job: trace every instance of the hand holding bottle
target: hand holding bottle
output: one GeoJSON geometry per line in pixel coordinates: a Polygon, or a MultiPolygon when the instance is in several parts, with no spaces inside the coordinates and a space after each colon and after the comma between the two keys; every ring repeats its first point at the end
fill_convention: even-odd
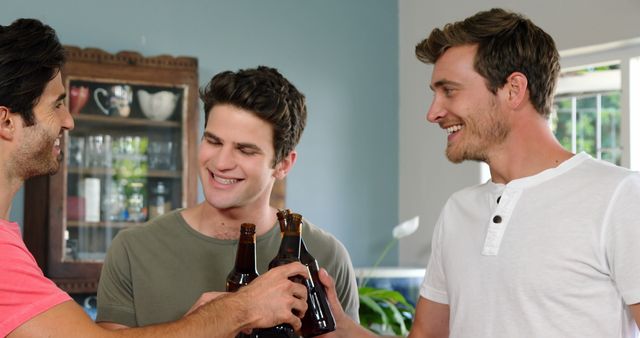
{"type": "Polygon", "coordinates": [[[325,288],[330,307],[336,323],[336,330],[326,334],[315,337],[318,338],[369,338],[380,337],[362,327],[351,319],[344,311],[338,299],[337,293],[335,288],[335,284],[333,279],[324,268],[321,268],[319,274],[320,280],[324,287],[325,288]]]}
{"type": "Polygon", "coordinates": [[[236,297],[239,303],[247,307],[246,319],[249,321],[245,328],[267,328],[283,323],[290,324],[295,330],[299,330],[302,324],[301,320],[307,308],[307,290],[304,285],[292,281],[288,278],[296,276],[306,276],[308,272],[306,267],[297,261],[271,269],[254,280],[248,285],[225,297],[236,297]]]}

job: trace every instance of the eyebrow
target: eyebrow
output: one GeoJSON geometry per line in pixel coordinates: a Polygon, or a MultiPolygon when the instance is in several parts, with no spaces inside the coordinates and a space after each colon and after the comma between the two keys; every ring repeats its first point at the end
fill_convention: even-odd
{"type": "Polygon", "coordinates": [[[261,148],[254,144],[248,143],[237,143],[237,148],[242,149],[250,149],[260,153],[263,153],[261,148]]]}
{"type": "MultiPolygon", "coordinates": [[[[236,143],[236,147],[240,149],[251,149],[258,152],[263,153],[262,149],[256,145],[251,143],[236,143]]],[[[216,141],[221,142],[221,139],[212,133],[208,131],[204,131],[203,136],[203,137],[213,139],[216,141]]]]}
{"type": "Polygon", "coordinates": [[[220,141],[220,137],[219,139],[217,136],[210,132],[205,130],[203,134],[203,137],[208,138],[209,138],[216,139],[214,140],[220,141]]]}
{"type": "Polygon", "coordinates": [[[63,93],[59,95],[56,99],[56,100],[53,101],[51,105],[52,107],[56,105],[57,103],[62,101],[65,100],[66,96],[67,96],[65,91],[63,93]]]}
{"type": "Polygon", "coordinates": [[[432,85],[429,86],[432,91],[435,91],[435,89],[442,87],[446,85],[460,86],[460,84],[456,82],[450,80],[444,79],[437,81],[432,85]]]}

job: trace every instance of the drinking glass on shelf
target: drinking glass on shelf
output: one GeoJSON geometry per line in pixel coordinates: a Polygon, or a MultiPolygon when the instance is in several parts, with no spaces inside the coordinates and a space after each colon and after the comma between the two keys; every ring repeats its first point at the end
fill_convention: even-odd
{"type": "Polygon", "coordinates": [[[170,141],[155,141],[150,143],[148,148],[149,162],[149,168],[153,170],[175,170],[175,165],[173,159],[173,142],[169,140],[170,141]]]}
{"type": "Polygon", "coordinates": [[[107,167],[111,167],[111,135],[99,135],[91,135],[87,137],[85,149],[85,162],[87,167],[102,168],[107,167]]]}
{"type": "Polygon", "coordinates": [[[69,139],[68,153],[67,162],[70,167],[77,167],[81,166],[83,162],[84,152],[84,147],[85,141],[84,137],[70,136],[69,139]]]}

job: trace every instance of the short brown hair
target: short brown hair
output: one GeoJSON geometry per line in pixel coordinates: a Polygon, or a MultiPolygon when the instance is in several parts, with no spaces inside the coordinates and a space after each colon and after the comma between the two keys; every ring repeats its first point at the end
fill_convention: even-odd
{"type": "Polygon", "coordinates": [[[273,129],[273,143],[275,155],[273,164],[274,166],[296,148],[306,124],[307,113],[304,95],[274,68],[260,66],[254,69],[244,69],[236,72],[228,71],[222,72],[214,76],[206,87],[201,91],[200,96],[204,103],[205,115],[205,127],[211,110],[215,105],[224,104],[229,104],[251,112],[261,119],[269,123],[273,129]]]}
{"type": "Polygon", "coordinates": [[[424,63],[433,64],[450,47],[471,44],[477,44],[478,48],[474,63],[475,70],[486,79],[488,89],[495,94],[499,88],[503,87],[509,75],[515,72],[522,72],[527,77],[531,103],[541,115],[548,118],[552,110],[553,96],[558,75],[560,71],[559,54],[552,37],[523,15],[506,11],[502,9],[495,8],[488,11],[483,11],[461,21],[447,24],[441,29],[437,28],[432,31],[429,36],[416,46],[416,54],[418,59],[424,63]]]}

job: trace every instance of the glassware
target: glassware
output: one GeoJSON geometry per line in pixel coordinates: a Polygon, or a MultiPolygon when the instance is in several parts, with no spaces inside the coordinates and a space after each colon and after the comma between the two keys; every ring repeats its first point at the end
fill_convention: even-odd
{"type": "Polygon", "coordinates": [[[162,215],[171,210],[171,204],[167,197],[169,193],[168,189],[162,181],[159,181],[151,192],[152,192],[153,196],[150,202],[149,209],[149,217],[152,218],[162,215]]]}
{"type": "Polygon", "coordinates": [[[84,137],[70,136],[69,139],[68,153],[67,162],[70,167],[79,167],[82,165],[84,157],[84,147],[85,141],[84,137]]]}
{"type": "Polygon", "coordinates": [[[147,211],[145,205],[145,200],[143,192],[144,186],[144,182],[132,182],[129,184],[131,191],[128,198],[128,220],[135,222],[145,222],[147,215],[147,211]]]}
{"type": "Polygon", "coordinates": [[[176,170],[175,165],[173,159],[173,141],[155,141],[150,143],[148,148],[149,160],[149,168],[155,170],[176,170]]]}

